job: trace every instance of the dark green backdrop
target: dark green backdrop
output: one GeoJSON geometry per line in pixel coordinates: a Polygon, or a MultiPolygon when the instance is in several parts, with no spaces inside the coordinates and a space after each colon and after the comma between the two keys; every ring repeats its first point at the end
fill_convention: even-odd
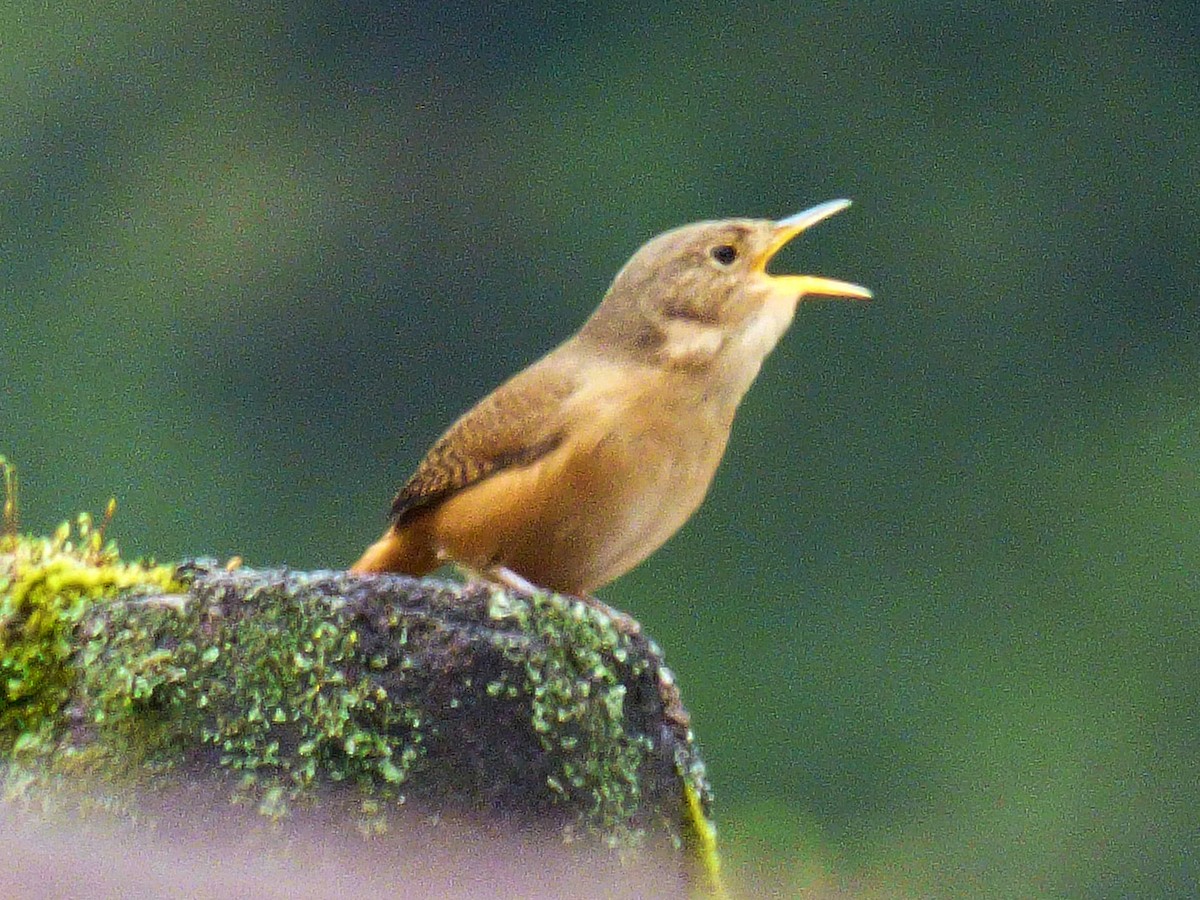
{"type": "Polygon", "coordinates": [[[244,556],[249,564],[343,567],[380,531],[390,495],[444,425],[486,390],[570,333],[594,307],[615,270],[646,237],[687,220],[733,215],[780,216],[840,195],[857,204],[789,248],[779,267],[860,281],[877,291],[875,304],[807,303],[748,398],[709,503],[671,544],[602,595],[637,615],[668,650],[707,752],[734,881],[784,890],[845,888],[851,896],[1194,896],[1200,876],[1200,477],[1200,238],[1200,14],[1192,0],[1169,3],[600,3],[554,12],[535,4],[236,3],[140,4],[70,0],[0,9],[0,449],[22,467],[25,528],[45,532],[72,512],[120,499],[114,532],[128,554],[244,556]]]}

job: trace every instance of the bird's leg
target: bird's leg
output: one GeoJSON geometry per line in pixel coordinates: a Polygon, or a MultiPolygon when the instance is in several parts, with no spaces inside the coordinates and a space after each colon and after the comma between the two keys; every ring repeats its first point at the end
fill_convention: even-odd
{"type": "Polygon", "coordinates": [[[504,566],[498,565],[490,568],[487,572],[488,579],[514,590],[529,594],[535,594],[542,590],[519,574],[504,566]]]}

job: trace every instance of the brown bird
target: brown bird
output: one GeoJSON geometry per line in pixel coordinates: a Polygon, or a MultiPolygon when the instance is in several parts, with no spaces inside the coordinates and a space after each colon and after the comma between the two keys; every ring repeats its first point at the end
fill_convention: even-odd
{"type": "Polygon", "coordinates": [[[528,590],[533,585],[584,596],[632,569],[670,538],[700,506],[724,453],[735,412],[765,359],[791,323],[799,300],[809,294],[865,299],[872,297],[865,287],[815,276],[767,274],[767,263],[793,236],[850,205],[836,199],[779,221],[745,219],[699,222],[667,232],[644,244],[618,274],[598,308],[575,335],[478,402],[436,442],[393,501],[389,529],[351,568],[351,573],[398,572],[420,576],[452,561],[494,580],[528,590]]]}

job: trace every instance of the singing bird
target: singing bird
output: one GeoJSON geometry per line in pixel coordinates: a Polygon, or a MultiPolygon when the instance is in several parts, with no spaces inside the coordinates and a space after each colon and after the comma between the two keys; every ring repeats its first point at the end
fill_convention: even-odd
{"type": "Polygon", "coordinates": [[[724,453],[737,407],[793,318],[799,300],[809,294],[869,300],[871,292],[862,286],[814,276],[768,274],[767,263],[792,237],[850,205],[848,200],[833,200],[781,220],[734,219],[693,223],[661,234],[642,246],[619,272],[597,309],[575,335],[492,392],[457,420],[432,447],[394,499],[389,527],[349,571],[357,573],[395,572],[421,576],[450,561],[496,581],[528,590],[531,585],[584,597],[635,567],[671,537],[700,506],[724,453]]]}

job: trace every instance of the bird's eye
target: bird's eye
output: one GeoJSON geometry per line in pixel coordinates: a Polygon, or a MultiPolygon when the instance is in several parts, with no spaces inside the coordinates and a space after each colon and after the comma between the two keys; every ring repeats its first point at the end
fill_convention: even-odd
{"type": "Polygon", "coordinates": [[[711,248],[710,254],[713,259],[723,266],[729,266],[737,259],[738,253],[736,248],[731,245],[725,244],[711,248]]]}

